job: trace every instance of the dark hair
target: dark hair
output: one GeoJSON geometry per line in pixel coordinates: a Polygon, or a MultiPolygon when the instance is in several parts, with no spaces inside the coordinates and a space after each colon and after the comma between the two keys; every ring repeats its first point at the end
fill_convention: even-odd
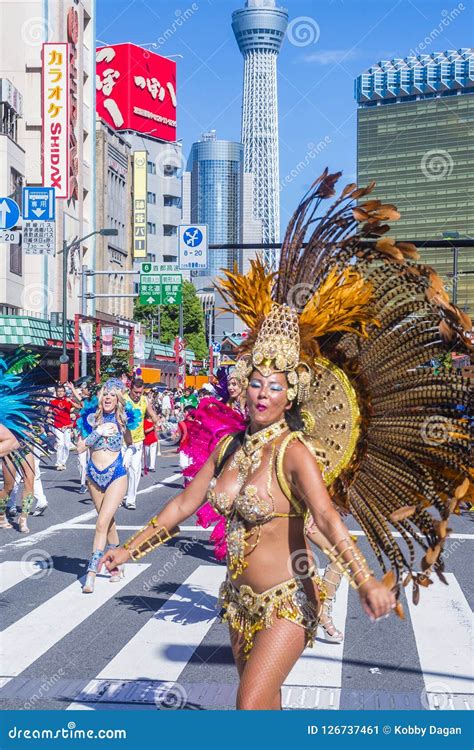
{"type": "Polygon", "coordinates": [[[145,385],[143,379],[141,378],[137,378],[131,381],[131,388],[136,387],[141,387],[145,385]]]}
{"type": "Polygon", "coordinates": [[[286,422],[288,426],[291,431],[300,431],[304,429],[304,422],[301,413],[300,407],[295,400],[294,400],[290,409],[285,411],[284,415],[286,422]]]}
{"type": "Polygon", "coordinates": [[[195,408],[193,406],[189,404],[190,405],[186,405],[183,410],[183,413],[187,413],[191,411],[195,412],[195,408]]]}

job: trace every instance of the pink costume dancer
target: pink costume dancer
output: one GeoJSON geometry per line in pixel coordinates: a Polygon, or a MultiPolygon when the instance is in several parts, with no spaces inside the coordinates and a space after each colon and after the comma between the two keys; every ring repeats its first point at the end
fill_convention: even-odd
{"type": "MultiPolygon", "coordinates": [[[[194,419],[187,425],[188,437],[183,451],[187,454],[191,461],[190,465],[183,470],[183,475],[189,479],[193,478],[204,464],[220,439],[230,434],[245,430],[247,424],[241,413],[212,397],[205,397],[200,402],[194,413],[194,419]]],[[[211,524],[216,523],[210,538],[214,545],[214,553],[217,560],[221,560],[225,558],[227,550],[225,535],[225,518],[217,513],[207,501],[197,512],[197,524],[207,529],[211,524]]]]}

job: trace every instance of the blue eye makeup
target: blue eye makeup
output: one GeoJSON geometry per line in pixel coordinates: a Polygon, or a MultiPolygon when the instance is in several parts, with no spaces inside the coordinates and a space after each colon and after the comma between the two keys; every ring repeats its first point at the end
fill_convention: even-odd
{"type": "Polygon", "coordinates": [[[276,391],[282,391],[283,389],[283,388],[280,384],[276,383],[271,383],[270,385],[270,389],[276,391]]]}

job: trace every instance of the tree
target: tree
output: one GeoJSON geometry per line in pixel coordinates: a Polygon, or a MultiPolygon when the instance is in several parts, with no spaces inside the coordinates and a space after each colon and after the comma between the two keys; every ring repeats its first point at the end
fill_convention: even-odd
{"type": "MultiPolygon", "coordinates": [[[[202,308],[194,286],[190,281],[183,281],[183,334],[189,348],[193,350],[197,359],[203,359],[207,356],[208,350],[205,337],[204,316],[202,308]]],[[[179,307],[175,305],[161,306],[160,325],[161,332],[160,339],[162,343],[171,344],[179,332],[179,307]]],[[[145,323],[147,332],[151,333],[151,319],[154,323],[154,332],[158,330],[158,312],[157,305],[140,304],[138,297],[135,301],[134,314],[134,320],[145,323]]]]}

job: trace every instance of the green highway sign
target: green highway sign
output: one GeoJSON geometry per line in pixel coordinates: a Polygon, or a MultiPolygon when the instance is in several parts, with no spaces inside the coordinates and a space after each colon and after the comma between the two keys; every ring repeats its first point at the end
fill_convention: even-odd
{"type": "Polygon", "coordinates": [[[163,274],[161,277],[162,304],[169,304],[178,305],[182,304],[182,274],[177,273],[175,274],[163,274]]]}
{"type": "Polygon", "coordinates": [[[145,304],[165,305],[169,304],[178,305],[182,304],[182,274],[174,272],[178,268],[173,264],[159,264],[146,262],[141,264],[140,283],[140,303],[145,304]]]}

